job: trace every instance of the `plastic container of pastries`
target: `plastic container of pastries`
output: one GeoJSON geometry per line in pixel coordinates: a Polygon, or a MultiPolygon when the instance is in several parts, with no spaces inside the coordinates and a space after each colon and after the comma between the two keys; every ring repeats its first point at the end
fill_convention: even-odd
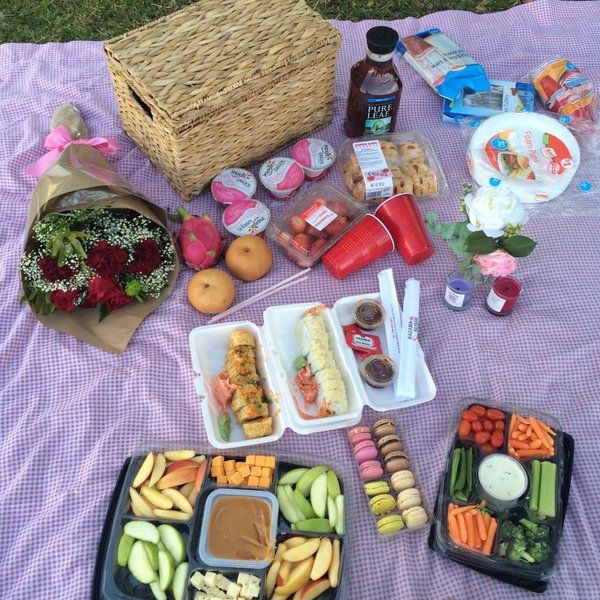
{"type": "MultiPolygon", "coordinates": [[[[389,391],[372,388],[361,380],[358,364],[351,350],[346,344],[342,325],[348,322],[340,319],[339,302],[334,310],[317,303],[274,305],[263,313],[264,326],[260,327],[249,321],[220,323],[196,328],[189,335],[192,363],[195,373],[194,384],[196,391],[202,398],[201,406],[204,424],[210,444],[219,449],[237,448],[272,442],[280,438],[288,427],[297,433],[306,434],[349,427],[359,422],[365,405],[379,411],[389,409],[389,391]],[[231,433],[228,441],[224,440],[219,432],[218,419],[222,409],[213,389],[214,379],[225,369],[225,360],[231,335],[239,328],[251,333],[255,341],[255,353],[258,384],[264,393],[271,424],[271,433],[262,437],[247,438],[240,424],[231,415],[231,433]],[[319,415],[318,406],[305,407],[297,402],[302,396],[294,379],[297,371],[293,363],[301,352],[296,336],[296,325],[305,313],[318,307],[323,316],[334,361],[344,385],[348,404],[348,412],[324,417],[319,415]]],[[[433,399],[437,390],[421,354],[417,368],[417,399],[405,406],[433,399]]],[[[354,297],[344,299],[349,311],[356,301],[354,297]]]]}
{"type": "Polygon", "coordinates": [[[386,538],[405,531],[417,531],[427,527],[431,520],[415,474],[415,465],[400,436],[393,418],[389,417],[381,417],[373,421],[365,422],[348,430],[347,435],[355,458],[355,462],[361,483],[375,527],[379,534],[386,538]],[[364,461],[361,456],[361,448],[371,440],[377,450],[377,456],[364,461]],[[366,438],[367,430],[370,434],[370,439],[366,438]]]}
{"type": "Polygon", "coordinates": [[[276,244],[289,259],[302,268],[314,266],[328,250],[336,244],[345,234],[365,213],[364,206],[356,202],[347,194],[328,183],[323,182],[305,193],[283,213],[271,219],[266,235],[270,240],[276,244]]]}
{"type": "Polygon", "coordinates": [[[501,404],[481,399],[465,399],[458,403],[450,426],[448,458],[439,488],[429,545],[438,553],[502,580],[535,591],[543,591],[557,566],[558,550],[569,491],[573,456],[573,438],[564,432],[557,419],[522,406],[501,404]],[[479,510],[483,501],[485,510],[497,523],[492,542],[487,548],[476,548],[477,538],[463,543],[461,535],[451,537],[449,511],[474,506],[479,510]],[[533,554],[534,562],[514,559],[508,537],[508,527],[519,524],[522,519],[547,529],[547,553],[533,554]],[[535,437],[540,423],[550,445],[528,450],[521,448],[514,449],[514,444],[522,446],[535,437]],[[550,476],[545,481],[555,480],[554,493],[544,494],[545,500],[542,508],[542,489],[534,490],[534,482],[540,480],[534,471],[550,476]],[[496,440],[500,447],[494,447],[478,433],[489,431],[490,427],[486,420],[493,422],[492,432],[498,430],[503,435],[496,440]],[[468,430],[462,421],[472,419],[474,414],[481,416],[469,422],[482,424],[468,430]],[[455,452],[459,454],[459,461],[454,480],[452,476],[455,452]],[[459,483],[461,465],[466,469],[466,479],[459,483]],[[464,462],[467,453],[473,456],[464,462]],[[466,488],[458,486],[466,483],[466,488]]]}
{"type": "Polygon", "coordinates": [[[347,190],[358,202],[377,205],[393,195],[405,193],[413,194],[417,198],[435,198],[445,195],[448,188],[446,178],[435,153],[429,141],[418,133],[408,132],[400,134],[386,134],[347,139],[340,148],[338,164],[347,190]],[[375,190],[369,192],[368,188],[373,185],[367,175],[369,163],[362,165],[367,168],[362,170],[355,150],[360,147],[360,142],[378,142],[384,161],[381,166],[388,169],[387,175],[392,179],[378,182],[388,192],[378,196],[375,190]]]}
{"type": "MultiPolygon", "coordinates": [[[[198,591],[197,587],[207,573],[216,575],[215,586],[229,598],[225,590],[233,582],[232,593],[238,588],[250,590],[258,582],[258,594],[251,597],[260,600],[269,600],[266,591],[266,578],[277,545],[288,538],[302,536],[308,540],[315,537],[326,537],[339,542],[341,567],[338,573],[338,585],[334,588],[330,587],[317,596],[314,600],[333,600],[346,598],[348,579],[346,571],[345,544],[352,532],[347,530],[353,521],[350,495],[344,493],[350,475],[347,468],[319,457],[264,454],[263,456],[272,458],[275,465],[271,482],[267,489],[259,490],[219,484],[210,474],[213,461],[217,456],[237,462],[243,462],[256,455],[227,454],[212,455],[202,451],[194,452],[193,462],[205,456],[206,474],[199,485],[199,492],[193,492],[189,500],[193,504],[191,513],[185,521],[168,516],[138,516],[132,513],[130,489],[136,481],[149,452],[153,453],[153,469],[158,454],[168,455],[179,445],[168,445],[169,450],[144,450],[126,459],[118,476],[107,511],[99,543],[94,572],[92,597],[99,600],[149,599],[154,597],[149,585],[137,581],[127,568],[118,564],[118,547],[126,524],[131,521],[145,521],[159,527],[163,525],[175,528],[183,539],[184,561],[175,560],[175,565],[185,563],[185,598],[193,599],[198,591]],[[273,508],[273,543],[269,548],[269,559],[266,567],[250,568],[235,566],[235,560],[224,559],[222,566],[207,565],[201,558],[201,540],[203,536],[203,524],[209,503],[216,494],[234,494],[242,497],[267,496],[273,508]],[[282,475],[291,470],[303,467],[310,468],[319,465],[325,465],[336,472],[345,501],[344,534],[294,531],[277,508],[275,496],[277,483],[282,475]],[[241,581],[251,580],[247,587],[241,581]]],[[[185,495],[189,490],[184,483],[173,488],[185,495]]],[[[151,468],[150,474],[135,490],[149,484],[153,473],[151,468]]],[[[166,460],[166,468],[182,461],[166,460]]],[[[172,593],[167,591],[167,599],[172,600],[172,593]]],[[[246,599],[241,593],[237,598],[246,599]]],[[[148,500],[148,505],[155,510],[148,500]]]]}

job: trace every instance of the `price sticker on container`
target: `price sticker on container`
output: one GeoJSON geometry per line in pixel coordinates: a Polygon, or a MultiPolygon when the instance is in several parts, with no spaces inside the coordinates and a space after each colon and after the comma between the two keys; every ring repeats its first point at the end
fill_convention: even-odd
{"type": "Polygon", "coordinates": [[[321,231],[337,218],[339,216],[320,201],[315,201],[312,205],[305,210],[300,216],[310,225],[319,231],[321,231]]]}
{"type": "Polygon", "coordinates": [[[377,198],[387,198],[393,195],[393,180],[379,141],[377,140],[370,140],[353,143],[353,147],[365,184],[366,199],[367,201],[377,198]]]}

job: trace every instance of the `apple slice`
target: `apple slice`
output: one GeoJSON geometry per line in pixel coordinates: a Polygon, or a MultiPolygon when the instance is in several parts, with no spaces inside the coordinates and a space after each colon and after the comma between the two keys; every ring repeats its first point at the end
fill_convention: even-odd
{"type": "Polygon", "coordinates": [[[206,462],[206,456],[204,455],[198,455],[196,456],[195,456],[190,459],[199,464],[202,464],[205,460],[206,462]]]}
{"type": "Polygon", "coordinates": [[[179,486],[195,480],[198,469],[198,466],[193,468],[182,468],[163,476],[156,484],[156,488],[160,490],[179,486]]]}
{"type": "Polygon", "coordinates": [[[195,457],[196,453],[194,450],[176,450],[174,451],[165,451],[164,455],[167,460],[174,462],[191,459],[195,457]]]}
{"type": "Polygon", "coordinates": [[[290,573],[285,584],[275,588],[275,594],[282,596],[287,596],[294,593],[306,585],[310,579],[310,573],[312,569],[314,558],[310,556],[298,563],[290,573]]]}
{"type": "Polygon", "coordinates": [[[154,511],[156,516],[165,519],[173,520],[178,521],[187,521],[191,518],[192,514],[190,513],[184,512],[177,510],[168,510],[155,508],[154,511]]]}
{"type": "Polygon", "coordinates": [[[171,500],[172,504],[181,510],[189,514],[193,513],[193,508],[188,499],[188,498],[179,491],[171,488],[167,488],[162,491],[162,495],[171,500]]]}
{"type": "Polygon", "coordinates": [[[331,527],[335,527],[337,520],[337,511],[336,502],[331,496],[327,496],[327,508],[329,523],[331,527]]]}
{"type": "Polygon", "coordinates": [[[279,572],[281,565],[281,561],[275,560],[271,565],[267,573],[265,583],[267,599],[271,597],[275,588],[277,584],[277,576],[279,572]]]}
{"type": "Polygon", "coordinates": [[[158,547],[154,544],[144,541],[143,543],[146,551],[148,555],[149,561],[153,569],[153,570],[157,571],[159,566],[158,563],[158,547]]]}
{"type": "Polygon", "coordinates": [[[160,540],[159,531],[156,526],[149,522],[133,520],[126,523],[124,527],[124,533],[138,540],[146,541],[155,544],[160,540]]]}
{"type": "Polygon", "coordinates": [[[327,510],[327,476],[325,471],[317,476],[312,485],[310,491],[310,501],[314,511],[319,518],[324,518],[327,510]]]}
{"type": "Polygon", "coordinates": [[[286,485],[278,485],[277,488],[276,494],[281,512],[287,521],[294,523],[300,520],[304,519],[304,515],[296,505],[294,501],[292,489],[290,485],[284,484],[286,485]]]}
{"type": "Polygon", "coordinates": [[[194,461],[190,460],[181,460],[183,461],[178,461],[170,463],[166,468],[164,472],[165,475],[177,470],[181,468],[198,468],[198,464],[194,461]]]}
{"type": "Polygon", "coordinates": [[[340,495],[341,491],[340,485],[336,473],[332,470],[327,470],[327,477],[328,495],[332,497],[334,500],[340,495]]]}
{"type": "Polygon", "coordinates": [[[144,584],[148,584],[158,580],[158,577],[151,565],[145,548],[143,542],[138,540],[134,542],[128,558],[127,567],[135,579],[144,584]]]}
{"type": "Polygon", "coordinates": [[[158,567],[159,581],[158,579],[159,586],[162,591],[166,591],[170,585],[175,571],[175,564],[172,556],[165,550],[158,550],[158,567]]]}
{"type": "Polygon", "coordinates": [[[173,577],[171,590],[172,589],[174,600],[184,600],[186,594],[187,588],[187,582],[188,562],[181,562],[175,570],[173,577]]]}
{"type": "Polygon", "coordinates": [[[279,478],[279,484],[287,484],[292,485],[296,484],[301,477],[310,470],[307,468],[297,468],[289,471],[279,478]]]}
{"type": "Polygon", "coordinates": [[[283,553],[283,559],[292,562],[299,562],[303,561],[317,552],[320,544],[320,538],[313,538],[295,547],[290,548],[283,553]]]}
{"type": "Polygon", "coordinates": [[[129,493],[131,501],[132,511],[135,506],[135,514],[139,516],[152,517],[154,516],[154,512],[152,506],[146,502],[138,492],[132,486],[129,490],[129,493]]]}
{"type": "Polygon", "coordinates": [[[166,458],[162,453],[158,453],[155,459],[154,464],[150,478],[148,482],[148,486],[153,487],[163,475],[165,471],[166,467],[166,458]]]}
{"type": "MultiPolygon", "coordinates": [[[[310,575],[310,579],[316,581],[322,578],[328,570],[331,562],[333,552],[331,538],[325,537],[321,538],[319,547],[317,551],[312,569],[310,575]]],[[[329,581],[328,586],[329,588],[329,581]]]]}
{"type": "Polygon", "coordinates": [[[207,471],[208,461],[204,460],[199,466],[197,470],[195,479],[194,484],[195,493],[199,493],[207,471]]]}
{"type": "Polygon", "coordinates": [[[308,501],[298,490],[293,490],[293,498],[296,505],[303,514],[306,519],[314,518],[317,516],[314,511],[311,505],[308,501]]]}
{"type": "Polygon", "coordinates": [[[172,557],[176,565],[178,565],[186,559],[186,543],[184,538],[180,532],[176,528],[171,525],[163,524],[158,526],[158,531],[161,540],[172,557]]]}
{"type": "Polygon", "coordinates": [[[154,488],[151,488],[145,485],[144,484],[141,488],[140,492],[142,496],[145,499],[156,508],[165,509],[171,509],[173,506],[173,501],[159,491],[154,488]]]}
{"type": "Polygon", "coordinates": [[[318,476],[326,472],[326,466],[318,466],[310,469],[301,476],[298,480],[296,484],[296,488],[304,497],[308,497],[313,483],[318,476]]]}
{"type": "Polygon", "coordinates": [[[330,584],[332,588],[336,588],[338,586],[341,563],[340,540],[334,538],[332,545],[332,557],[330,565],[328,571],[328,577],[330,584]]]}
{"type": "Polygon", "coordinates": [[[314,600],[331,587],[329,580],[324,578],[316,581],[312,581],[306,584],[300,591],[299,600],[314,600]]]}
{"type": "Polygon", "coordinates": [[[118,544],[117,551],[117,563],[122,567],[126,566],[131,549],[135,540],[134,538],[124,533],[121,537],[118,544]]]}
{"type": "Polygon", "coordinates": [[[340,494],[335,500],[337,511],[337,520],[335,526],[335,530],[338,535],[343,535],[345,530],[344,519],[345,519],[344,496],[340,494]]]}
{"type": "Polygon", "coordinates": [[[161,590],[158,583],[156,582],[151,582],[149,585],[152,592],[156,600],[167,600],[167,596],[164,591],[161,590]]]}
{"type": "Polygon", "coordinates": [[[281,586],[285,585],[289,577],[289,575],[294,565],[294,564],[288,561],[283,561],[280,568],[276,578],[276,585],[281,586]]]}
{"type": "Polygon", "coordinates": [[[194,488],[194,483],[192,482],[188,482],[190,483],[185,484],[179,488],[179,490],[188,500],[191,492],[194,488]]]}
{"type": "Polygon", "coordinates": [[[286,548],[286,550],[292,548],[294,548],[303,544],[308,540],[304,537],[299,536],[295,536],[295,537],[288,538],[285,542],[286,548]]]}
{"type": "Polygon", "coordinates": [[[188,496],[188,499],[191,505],[194,506],[199,493],[195,488],[194,486],[188,496]]]}
{"type": "Polygon", "coordinates": [[[141,486],[151,474],[153,468],[154,462],[154,456],[151,451],[145,458],[140,467],[133,481],[132,486],[136,488],[141,486]]]}
{"type": "Polygon", "coordinates": [[[286,543],[279,543],[273,560],[275,561],[279,560],[281,562],[283,561],[282,556],[284,552],[288,549],[286,543]]]}

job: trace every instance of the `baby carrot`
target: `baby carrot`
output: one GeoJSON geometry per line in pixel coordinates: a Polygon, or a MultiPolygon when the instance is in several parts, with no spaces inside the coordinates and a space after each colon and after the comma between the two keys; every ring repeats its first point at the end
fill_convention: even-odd
{"type": "Polygon", "coordinates": [[[518,441],[523,441],[529,438],[529,435],[525,433],[520,435],[516,438],[518,441]]]}
{"type": "Polygon", "coordinates": [[[470,512],[466,512],[464,515],[467,531],[467,545],[472,548],[476,547],[475,546],[475,528],[472,514],[470,512]]]}
{"type": "Polygon", "coordinates": [[[518,439],[520,435],[520,434],[518,430],[514,430],[516,431],[513,431],[510,437],[512,438],[510,439],[518,439]]]}
{"type": "Polygon", "coordinates": [[[468,539],[467,530],[465,519],[463,513],[458,513],[457,518],[459,529],[460,538],[461,542],[466,544],[468,539]]]}
{"type": "Polygon", "coordinates": [[[551,444],[551,440],[549,438],[547,433],[540,427],[539,423],[535,418],[530,418],[531,424],[533,429],[538,437],[542,442],[542,444],[548,448],[550,448],[551,444]]]}
{"type": "Polygon", "coordinates": [[[543,430],[554,437],[555,433],[551,428],[541,421],[538,420],[538,423],[543,430]]]}
{"type": "Polygon", "coordinates": [[[526,434],[529,438],[530,437],[533,430],[532,426],[530,425],[527,429],[526,434]]]}
{"type": "Polygon", "coordinates": [[[551,457],[554,453],[552,449],[541,447],[537,449],[520,449],[518,453],[520,458],[529,458],[533,456],[542,456],[551,457]]]}
{"type": "Polygon", "coordinates": [[[491,521],[487,532],[487,536],[484,546],[483,544],[482,552],[488,556],[491,552],[492,547],[494,540],[495,535],[497,528],[497,523],[496,519],[491,519],[491,521]]]}
{"type": "Polygon", "coordinates": [[[523,441],[511,439],[509,442],[509,445],[517,449],[529,449],[530,445],[527,443],[523,441]]]}
{"type": "Polygon", "coordinates": [[[460,543],[460,532],[458,522],[455,516],[453,516],[449,509],[448,514],[448,529],[450,537],[455,543],[460,543]]]}
{"type": "Polygon", "coordinates": [[[455,507],[452,513],[455,516],[459,515],[458,514],[467,512],[476,507],[473,505],[465,505],[467,506],[459,507],[455,507]]]}
{"type": "Polygon", "coordinates": [[[487,537],[487,529],[486,529],[484,520],[483,515],[480,511],[477,511],[476,519],[477,523],[478,530],[479,536],[482,541],[485,541],[487,537]]]}
{"type": "Polygon", "coordinates": [[[537,449],[541,447],[542,446],[542,442],[538,437],[537,439],[532,441],[530,445],[530,448],[533,449],[537,449]]]}

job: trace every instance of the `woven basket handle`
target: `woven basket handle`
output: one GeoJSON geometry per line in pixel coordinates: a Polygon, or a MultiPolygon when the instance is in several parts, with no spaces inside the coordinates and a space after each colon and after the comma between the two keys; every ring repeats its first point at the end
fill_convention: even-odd
{"type": "Polygon", "coordinates": [[[142,99],[135,91],[132,87],[128,85],[128,89],[134,101],[151,120],[154,119],[152,111],[150,107],[142,99]]]}

